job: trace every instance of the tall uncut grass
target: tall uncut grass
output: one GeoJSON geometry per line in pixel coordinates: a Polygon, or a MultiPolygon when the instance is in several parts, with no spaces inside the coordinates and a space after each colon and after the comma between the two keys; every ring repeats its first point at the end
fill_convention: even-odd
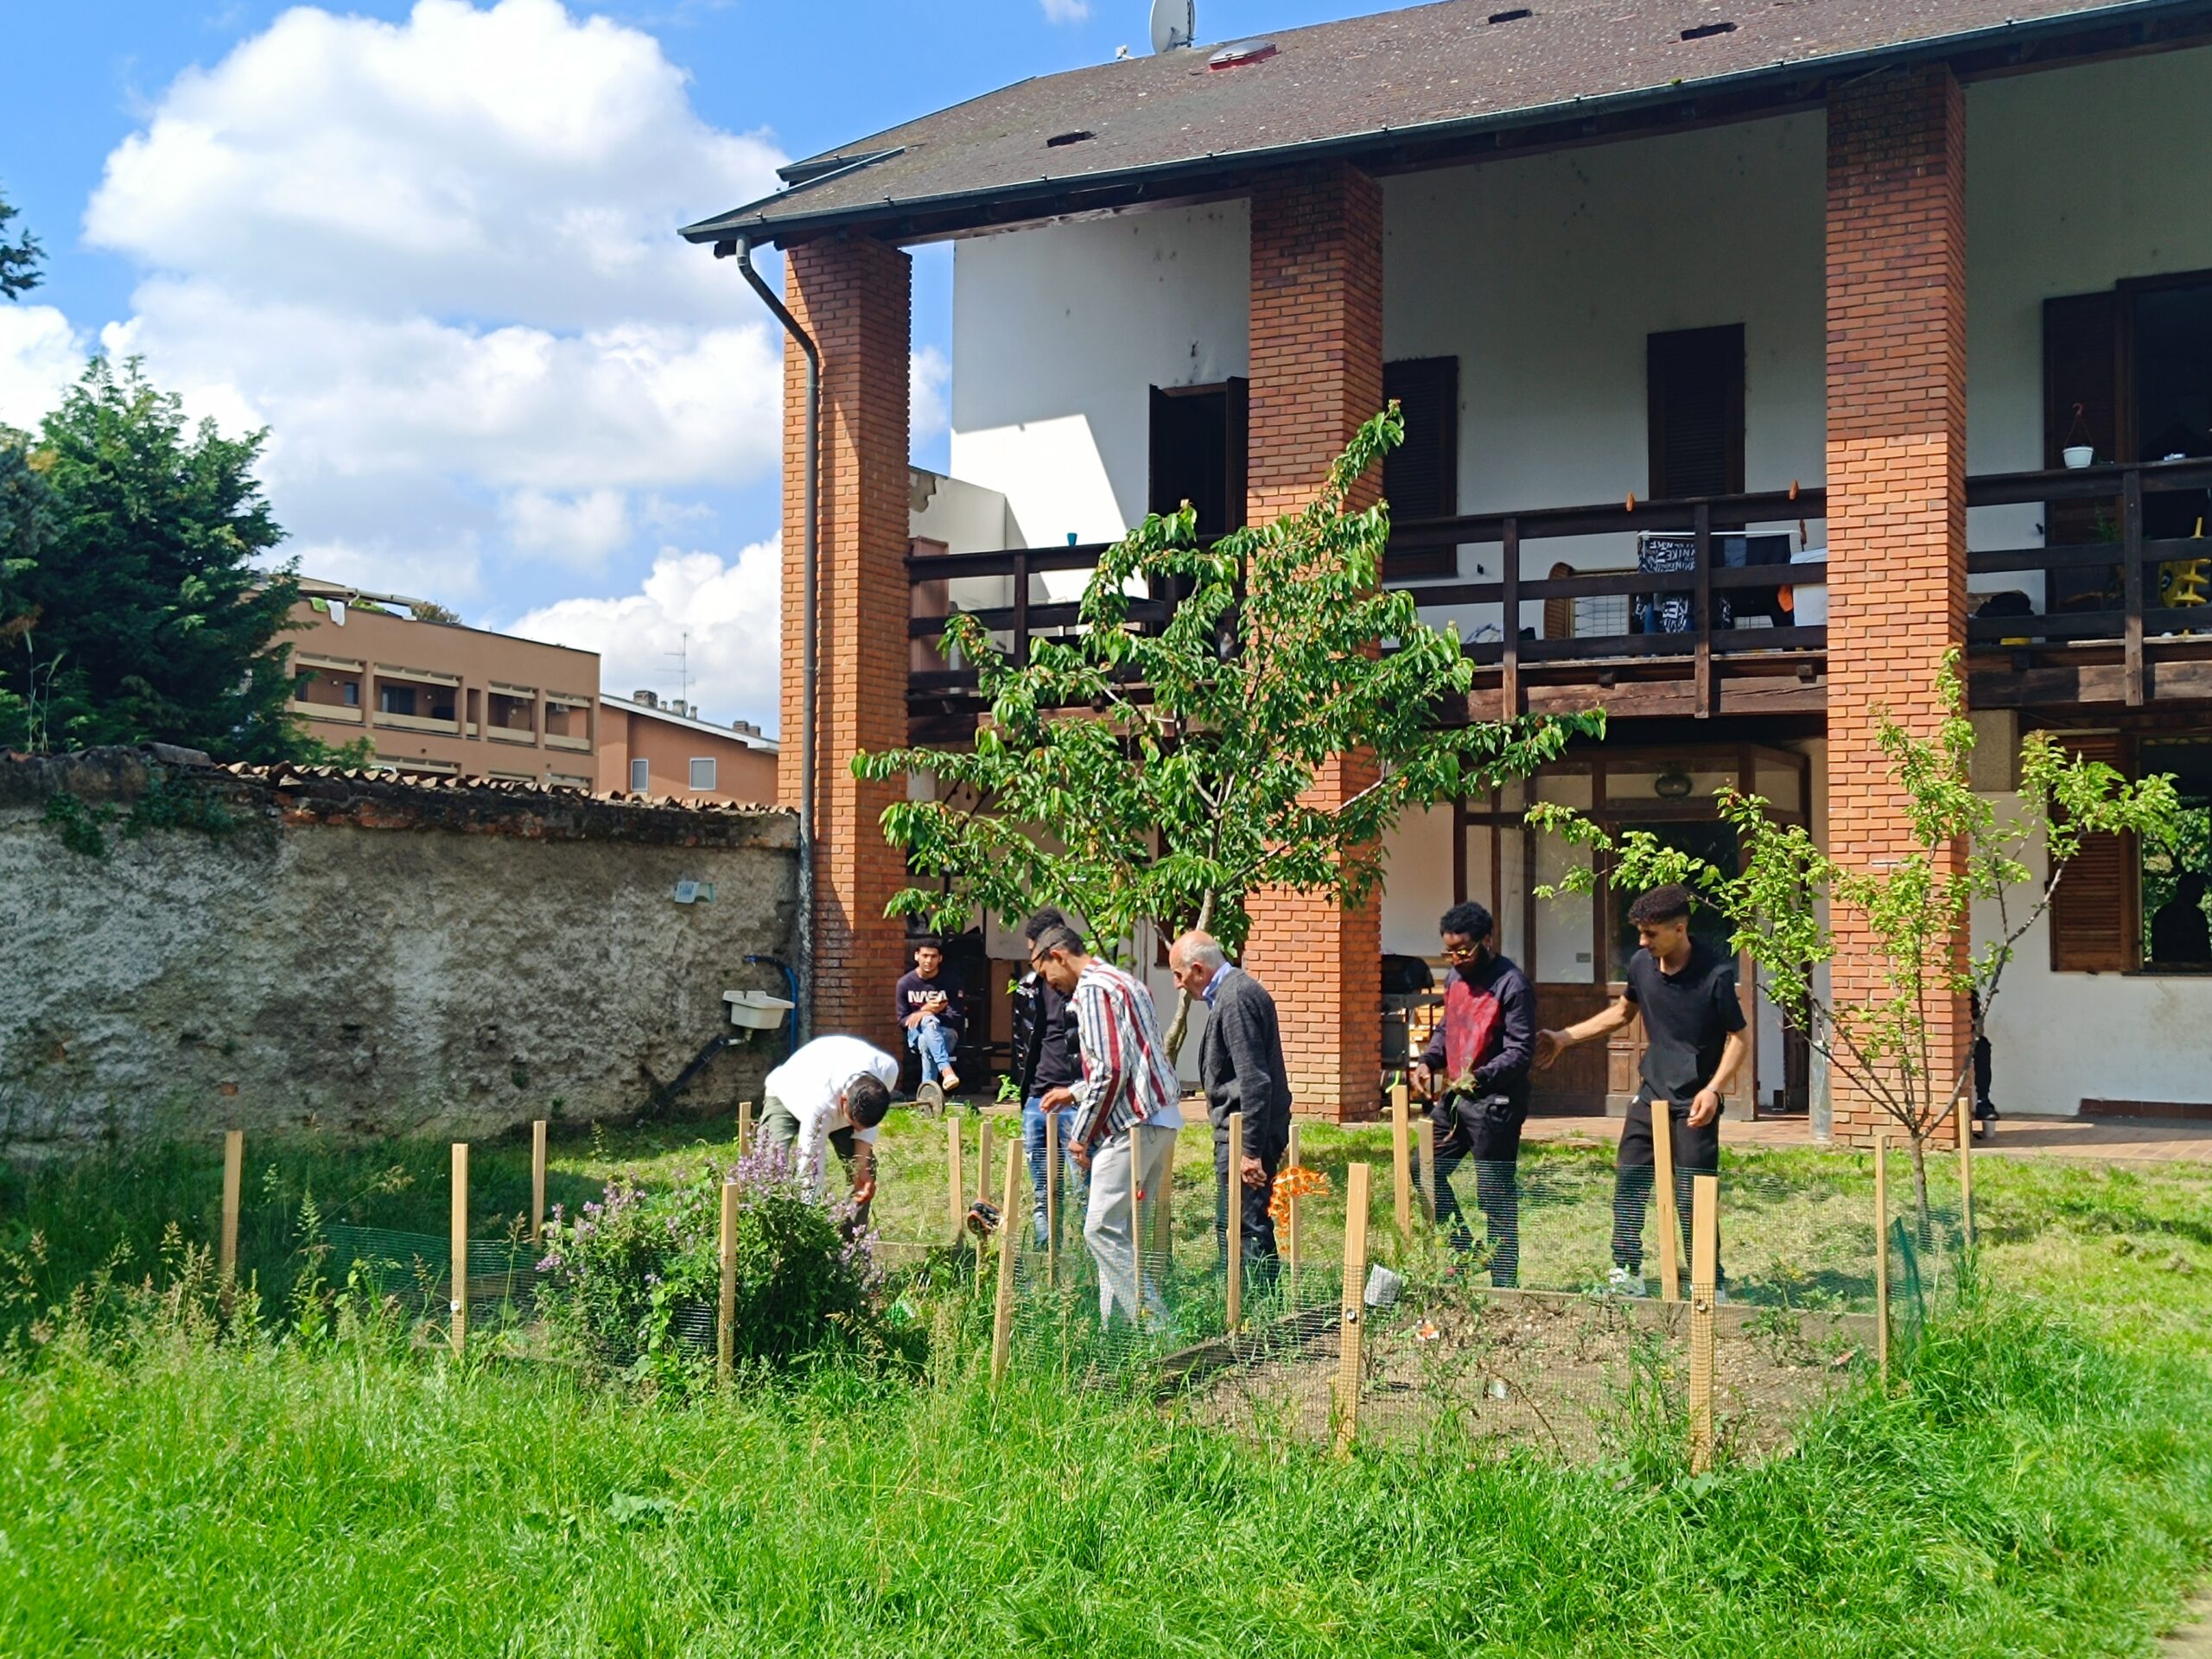
{"type": "MultiPolygon", "coordinates": [[[[270,1306],[219,1335],[202,1255],[173,1243],[151,1290],[119,1284],[12,1328],[0,1349],[0,1655],[2108,1655],[2143,1653],[2212,1554],[2212,1236],[2188,1179],[1989,1165],[1985,1229],[1994,1287],[1903,1354],[1887,1395],[1864,1379],[1808,1421],[1788,1456],[1690,1478],[1672,1424],[1620,1462],[1585,1469],[1443,1443],[1338,1460],[1304,1446],[1251,1444],[1122,1383],[1088,1388],[1020,1371],[994,1397],[969,1325],[918,1379],[830,1368],[680,1404],[531,1362],[452,1359],[392,1324],[289,1317],[269,1240],[270,1306]]],[[[101,1230],[144,1230],[163,1206],[125,1196],[99,1211],[97,1174],[51,1170],[13,1187],[56,1232],[73,1193],[86,1227],[51,1243],[45,1274],[99,1260],[101,1230]]],[[[382,1166],[425,1166],[374,1217],[435,1196],[432,1159],[400,1149],[382,1166]]],[[[340,1208],[340,1174],[318,1168],[313,1189],[340,1208]]]]}

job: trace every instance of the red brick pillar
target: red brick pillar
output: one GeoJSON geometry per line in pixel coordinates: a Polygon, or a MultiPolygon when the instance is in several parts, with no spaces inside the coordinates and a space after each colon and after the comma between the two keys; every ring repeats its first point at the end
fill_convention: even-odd
{"type": "MultiPolygon", "coordinates": [[[[885,842],[879,818],[900,788],[855,781],[849,765],[856,750],[893,747],[906,741],[909,397],[911,261],[902,251],[868,238],[804,243],[786,253],[785,302],[822,352],[818,550],[814,938],[815,1033],[853,1033],[889,1047],[897,1042],[889,989],[902,967],[903,923],[883,916],[885,903],[905,882],[904,858],[885,842]]],[[[786,341],[785,389],[780,800],[795,807],[800,799],[804,551],[804,358],[786,341]]]]}
{"type": "MultiPolygon", "coordinates": [[[[1255,523],[1296,510],[1308,501],[1357,427],[1382,406],[1382,205],[1379,186],[1351,165],[1326,164],[1273,175],[1254,192],[1251,206],[1248,514],[1255,523]]],[[[1299,1111],[1338,1118],[1371,1115],[1377,1106],[1381,1064],[1380,923],[1376,902],[1350,912],[1317,897],[1269,891],[1255,897],[1245,963],[1276,996],[1294,1100],[1299,1111]]],[[[1319,782],[1319,791],[1339,801],[1373,779],[1373,762],[1354,754],[1337,760],[1319,782]]],[[[1380,491],[1374,479],[1363,503],[1380,491]]]]}
{"type": "MultiPolygon", "coordinates": [[[[1958,82],[1942,67],[1858,80],[1831,96],[1827,114],[1827,465],[1829,546],[1827,728],[1828,835],[1831,852],[1847,867],[1872,870],[1914,850],[1908,822],[1874,738],[1884,711],[1918,733],[1932,732],[1941,715],[1933,684],[1945,651],[1964,640],[1966,575],[1963,104],[1958,82]]],[[[1840,921],[1833,989],[1838,1005],[1885,994],[1864,940],[1840,921]]],[[[1938,1098],[1946,1096],[1970,1033],[1964,999],[1944,998],[1934,1023],[1931,1065],[1938,1098]]],[[[1832,1080],[1836,1136],[1860,1141],[1885,1117],[1839,1075],[1832,1080]]]]}

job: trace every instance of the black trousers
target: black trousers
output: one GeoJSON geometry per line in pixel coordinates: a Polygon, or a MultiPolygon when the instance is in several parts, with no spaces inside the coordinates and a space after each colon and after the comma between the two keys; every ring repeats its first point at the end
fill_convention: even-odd
{"type": "MultiPolygon", "coordinates": [[[[1640,1274],[1643,1223],[1656,1179],[1656,1156],[1652,1132],[1652,1103],[1639,1097],[1630,1106],[1623,1128],[1617,1161],[1612,1257],[1615,1265],[1640,1274]]],[[[1685,1272],[1689,1268],[1693,1222],[1694,1176],[1718,1173],[1719,1141],[1719,1120],[1695,1129],[1688,1125],[1688,1107],[1669,1109],[1675,1207],[1681,1239],[1680,1262],[1685,1272]]]]}
{"type": "Polygon", "coordinates": [[[1473,1161],[1476,1204],[1484,1216],[1491,1251],[1491,1275],[1493,1287],[1511,1287],[1517,1284],[1518,1244],[1517,1161],[1526,1107],[1503,1095],[1480,1096],[1450,1094],[1431,1114],[1439,1128],[1435,1160],[1438,1216],[1454,1249],[1465,1250],[1472,1247],[1471,1232],[1458,1198],[1454,1176],[1465,1162],[1473,1161]]]}
{"type": "Polygon", "coordinates": [[[1236,1193],[1244,1262],[1248,1273],[1262,1282],[1271,1281],[1277,1267],[1278,1248],[1274,1223],[1269,1210],[1274,1180],[1281,1165],[1281,1149],[1255,1152],[1248,1147],[1246,1155],[1259,1157],[1266,1179],[1258,1187],[1243,1185],[1240,1172],[1231,1173],[1229,1165],[1228,1131],[1217,1126],[1214,1134],[1216,1185],[1216,1234],[1219,1261],[1227,1264],[1227,1238],[1231,1190],[1236,1193]]]}

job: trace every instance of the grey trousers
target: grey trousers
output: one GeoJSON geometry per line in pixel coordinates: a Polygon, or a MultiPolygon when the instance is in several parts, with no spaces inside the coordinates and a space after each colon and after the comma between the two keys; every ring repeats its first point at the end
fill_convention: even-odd
{"type": "Polygon", "coordinates": [[[1135,1244],[1140,1193],[1147,1202],[1162,1191],[1173,1159],[1176,1135],[1171,1130],[1139,1125],[1106,1139],[1094,1154],[1090,1176],[1085,1238],[1098,1268],[1102,1322],[1109,1324],[1117,1306],[1128,1319],[1135,1319],[1141,1294],[1147,1319],[1164,1324],[1167,1311],[1150,1273],[1138,1284],[1135,1244]]]}

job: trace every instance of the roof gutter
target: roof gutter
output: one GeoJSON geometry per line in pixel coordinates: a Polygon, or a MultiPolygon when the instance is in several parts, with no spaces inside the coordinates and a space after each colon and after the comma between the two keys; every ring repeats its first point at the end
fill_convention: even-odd
{"type": "MultiPolygon", "coordinates": [[[[797,192],[780,193],[685,228],[679,233],[696,243],[741,235],[758,242],[778,241],[889,219],[1119,188],[1157,181],[1172,181],[1357,152],[1386,143],[1438,143],[1579,117],[1588,118],[1738,92],[1809,75],[1834,78],[1948,57],[2005,41],[2031,41],[2081,31],[2085,27],[2208,12],[2207,0],[2131,0],[2028,22],[2013,22],[1919,41],[1867,48],[1829,57],[1786,60],[1731,73],[1406,127],[1379,127],[1328,138],[1211,154],[1182,162],[1065,175],[921,197],[865,203],[816,214],[772,218],[763,212],[797,192]]],[[[855,169],[842,168],[806,182],[810,186],[855,169]]],[[[888,150],[868,156],[869,162],[897,151],[888,150]]]]}
{"type": "Polygon", "coordinates": [[[817,345],[752,264],[750,240],[721,240],[713,246],[715,257],[735,257],[741,274],[805,356],[802,530],[802,692],[799,707],[800,771],[798,836],[797,1001],[794,1024],[798,1042],[810,1041],[816,989],[814,840],[817,727],[817,716],[818,634],[818,499],[821,355],[817,345]]]}

